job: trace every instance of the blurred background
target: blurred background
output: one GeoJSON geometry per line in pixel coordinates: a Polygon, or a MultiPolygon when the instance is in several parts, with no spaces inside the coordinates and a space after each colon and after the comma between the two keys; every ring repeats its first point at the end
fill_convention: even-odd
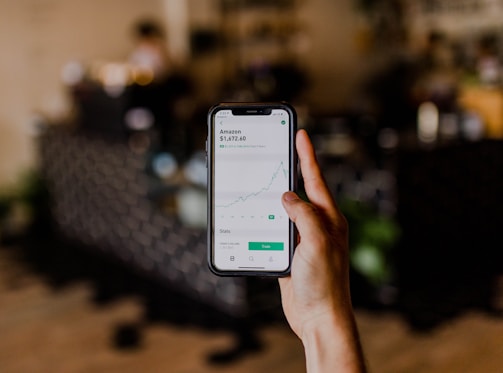
{"type": "Polygon", "coordinates": [[[162,371],[189,372],[304,371],[303,348],[282,317],[276,280],[217,277],[208,272],[206,261],[206,172],[205,163],[206,111],[220,101],[290,101],[298,111],[299,126],[310,132],[329,185],[350,224],[352,295],[371,371],[400,372],[497,371],[503,362],[503,238],[500,227],[503,210],[503,0],[143,0],[62,1],[58,0],[0,0],[0,78],[0,372],[162,371]]]}

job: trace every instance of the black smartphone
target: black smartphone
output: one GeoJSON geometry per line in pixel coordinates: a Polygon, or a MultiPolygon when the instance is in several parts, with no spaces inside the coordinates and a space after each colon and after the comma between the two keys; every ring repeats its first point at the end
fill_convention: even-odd
{"type": "Polygon", "coordinates": [[[296,115],[294,108],[286,103],[222,103],[210,109],[208,115],[208,136],[207,143],[208,165],[208,260],[210,269],[216,274],[234,276],[240,275],[283,276],[289,274],[295,243],[295,226],[290,220],[281,203],[281,195],[288,190],[296,190],[297,172],[297,158],[295,149],[296,115]]]}

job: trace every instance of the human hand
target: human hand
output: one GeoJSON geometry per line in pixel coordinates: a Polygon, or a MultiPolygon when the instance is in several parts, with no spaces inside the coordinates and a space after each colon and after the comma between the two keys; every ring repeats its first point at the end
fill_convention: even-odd
{"type": "Polygon", "coordinates": [[[314,371],[331,371],[335,364],[340,367],[345,366],[352,371],[363,371],[363,360],[352,309],[349,284],[348,231],[347,221],[338,209],[325,182],[316,158],[314,149],[305,131],[299,130],[296,137],[296,144],[305,188],[309,202],[304,201],[292,192],[286,192],[282,199],[284,207],[290,218],[296,225],[299,235],[299,241],[294,254],[290,276],[279,279],[284,313],[292,329],[304,343],[308,368],[312,367],[314,371]],[[331,352],[330,359],[322,352],[330,347],[331,352]]]}

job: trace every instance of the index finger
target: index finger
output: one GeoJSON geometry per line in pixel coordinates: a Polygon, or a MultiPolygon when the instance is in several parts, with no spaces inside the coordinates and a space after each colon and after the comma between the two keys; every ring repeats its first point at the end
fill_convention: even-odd
{"type": "Polygon", "coordinates": [[[301,129],[297,132],[296,139],[296,144],[305,190],[310,202],[325,213],[328,218],[335,219],[338,217],[339,213],[334,200],[325,181],[319,166],[313,146],[306,131],[301,129]]]}

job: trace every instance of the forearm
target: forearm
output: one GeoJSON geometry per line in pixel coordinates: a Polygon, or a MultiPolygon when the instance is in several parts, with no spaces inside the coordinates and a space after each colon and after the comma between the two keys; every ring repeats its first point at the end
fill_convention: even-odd
{"type": "Polygon", "coordinates": [[[365,364],[356,326],[353,318],[346,319],[343,323],[337,322],[334,317],[329,317],[322,322],[318,322],[304,331],[302,339],[305,350],[307,373],[317,373],[350,372],[361,373],[366,372],[365,364]]]}

